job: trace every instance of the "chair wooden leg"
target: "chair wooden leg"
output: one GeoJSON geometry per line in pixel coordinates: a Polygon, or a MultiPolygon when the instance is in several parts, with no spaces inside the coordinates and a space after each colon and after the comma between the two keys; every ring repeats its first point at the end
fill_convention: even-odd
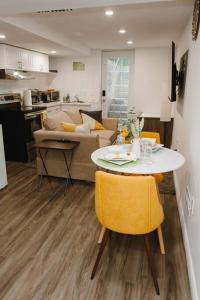
{"type": "Polygon", "coordinates": [[[160,295],[160,293],[158,283],[157,281],[155,269],[152,261],[151,246],[150,247],[149,237],[148,235],[144,235],[145,247],[148,260],[149,265],[151,272],[151,273],[153,280],[157,296],[158,295],[160,295]]]}
{"type": "Polygon", "coordinates": [[[102,240],[106,230],[106,228],[102,226],[100,234],[98,240],[98,244],[101,244],[102,242],[102,240]]]}
{"type": "Polygon", "coordinates": [[[162,255],[165,255],[165,248],[163,236],[162,231],[162,229],[160,225],[157,230],[157,233],[160,247],[160,251],[162,255]]]}
{"type": "Polygon", "coordinates": [[[109,234],[109,230],[105,228],[104,228],[105,230],[102,238],[102,242],[101,242],[98,254],[93,268],[91,276],[91,281],[94,278],[96,271],[100,261],[102,255],[108,239],[109,234]]]}

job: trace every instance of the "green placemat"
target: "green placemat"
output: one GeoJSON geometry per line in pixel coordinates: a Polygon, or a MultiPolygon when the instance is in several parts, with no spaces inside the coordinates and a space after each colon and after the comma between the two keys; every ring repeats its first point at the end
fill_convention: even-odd
{"type": "Polygon", "coordinates": [[[98,159],[98,160],[100,163],[102,168],[106,168],[110,166],[112,166],[112,168],[117,168],[115,169],[121,168],[121,169],[129,167],[133,167],[137,165],[138,163],[138,161],[132,161],[126,163],[126,164],[119,166],[121,165],[115,165],[117,164],[107,161],[106,161],[102,159],[98,159]]]}

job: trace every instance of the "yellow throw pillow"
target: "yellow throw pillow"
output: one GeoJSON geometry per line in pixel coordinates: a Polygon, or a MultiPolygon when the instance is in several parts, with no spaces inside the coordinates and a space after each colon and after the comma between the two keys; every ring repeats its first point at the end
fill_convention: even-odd
{"type": "Polygon", "coordinates": [[[70,123],[68,123],[62,122],[61,125],[64,129],[64,131],[69,132],[75,132],[76,128],[77,125],[70,123]]]}
{"type": "Polygon", "coordinates": [[[88,124],[80,124],[80,125],[69,123],[62,122],[61,125],[63,127],[65,132],[71,132],[86,133],[90,133],[90,128],[88,124]]]}
{"type": "Polygon", "coordinates": [[[94,119],[86,114],[82,113],[81,114],[83,120],[83,124],[89,124],[91,130],[105,130],[104,126],[99,122],[94,119]]]}
{"type": "Polygon", "coordinates": [[[105,130],[105,128],[100,122],[96,121],[95,124],[95,129],[98,130],[105,130]]]}
{"type": "Polygon", "coordinates": [[[45,128],[44,123],[44,119],[45,121],[48,117],[48,112],[47,111],[43,111],[41,114],[41,120],[42,128],[44,129],[45,128]]]}

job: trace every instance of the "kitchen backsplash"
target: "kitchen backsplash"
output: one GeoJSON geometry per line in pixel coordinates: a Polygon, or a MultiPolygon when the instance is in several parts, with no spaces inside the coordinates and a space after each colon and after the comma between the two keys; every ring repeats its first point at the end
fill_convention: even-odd
{"type": "Polygon", "coordinates": [[[0,93],[13,92],[18,92],[23,93],[24,90],[29,89],[33,89],[46,90],[50,86],[53,79],[54,74],[47,75],[45,74],[36,74],[36,75],[35,79],[25,80],[0,80],[0,93]]]}

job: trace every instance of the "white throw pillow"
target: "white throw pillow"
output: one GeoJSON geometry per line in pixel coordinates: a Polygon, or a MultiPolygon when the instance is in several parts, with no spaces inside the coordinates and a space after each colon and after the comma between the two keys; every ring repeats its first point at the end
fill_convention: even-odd
{"type": "Polygon", "coordinates": [[[96,125],[96,120],[87,115],[88,114],[81,113],[82,118],[83,120],[83,124],[86,124],[90,126],[90,130],[94,130],[96,125]]]}
{"type": "Polygon", "coordinates": [[[80,125],[77,126],[75,131],[81,133],[90,133],[90,124],[86,124],[88,123],[80,125]]]}

